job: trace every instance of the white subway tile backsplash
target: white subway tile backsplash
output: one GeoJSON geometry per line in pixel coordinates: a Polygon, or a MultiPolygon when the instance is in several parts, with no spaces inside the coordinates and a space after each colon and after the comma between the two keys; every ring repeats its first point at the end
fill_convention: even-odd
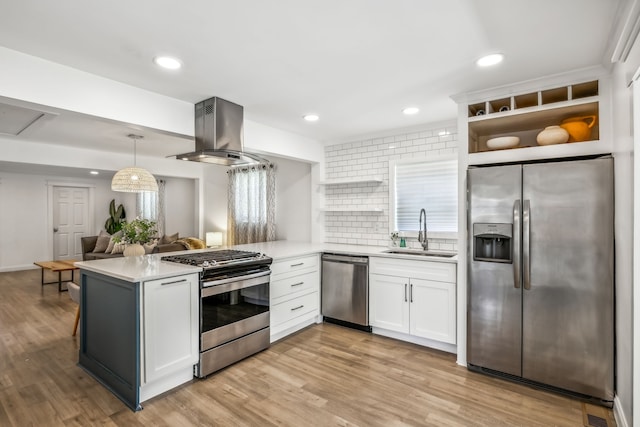
{"type": "MultiPolygon", "coordinates": [[[[389,161],[419,157],[425,157],[431,154],[457,154],[457,130],[454,126],[446,129],[449,134],[439,135],[443,130],[442,127],[423,131],[325,146],[325,180],[331,180],[381,177],[382,183],[352,183],[326,186],[324,189],[325,205],[328,209],[337,208],[353,212],[325,212],[325,242],[330,243],[346,243],[379,246],[389,246],[389,161]],[[375,209],[379,212],[366,212],[375,209]]],[[[431,249],[457,250],[457,240],[429,239],[431,249]]],[[[409,239],[409,243],[420,247],[417,241],[409,239]]]]}

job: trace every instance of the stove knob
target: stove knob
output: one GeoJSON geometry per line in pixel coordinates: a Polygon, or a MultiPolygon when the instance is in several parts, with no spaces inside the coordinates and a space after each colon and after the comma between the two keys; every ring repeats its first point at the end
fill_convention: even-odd
{"type": "Polygon", "coordinates": [[[205,261],[202,262],[202,267],[208,267],[210,266],[210,262],[205,260],[205,261]]]}

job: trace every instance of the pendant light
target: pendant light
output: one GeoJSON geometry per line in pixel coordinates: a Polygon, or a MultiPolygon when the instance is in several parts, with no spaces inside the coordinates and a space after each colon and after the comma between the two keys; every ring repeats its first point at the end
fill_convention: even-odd
{"type": "Polygon", "coordinates": [[[132,139],[134,144],[134,166],[125,168],[120,170],[113,176],[111,187],[112,191],[127,192],[158,192],[158,186],[155,177],[149,172],[142,168],[136,167],[136,148],[137,140],[144,137],[140,135],[130,134],[127,136],[132,139]]]}

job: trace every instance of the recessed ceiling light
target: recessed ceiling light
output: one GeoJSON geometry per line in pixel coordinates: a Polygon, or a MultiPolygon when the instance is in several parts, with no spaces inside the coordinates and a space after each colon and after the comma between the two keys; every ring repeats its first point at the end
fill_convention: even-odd
{"type": "Polygon", "coordinates": [[[172,57],[164,56],[159,56],[154,58],[154,63],[159,66],[164,68],[173,70],[181,68],[182,64],[181,63],[178,59],[172,57]]]}
{"type": "Polygon", "coordinates": [[[314,122],[318,120],[319,120],[319,116],[315,114],[308,114],[302,117],[307,121],[314,122]]]}
{"type": "Polygon", "coordinates": [[[493,53],[495,54],[490,54],[482,57],[477,60],[476,63],[478,66],[485,67],[495,65],[499,63],[504,59],[504,55],[500,53],[493,53]]]}
{"type": "Polygon", "coordinates": [[[100,173],[97,171],[90,171],[90,174],[93,175],[97,175],[100,173]]]}
{"type": "Polygon", "coordinates": [[[419,108],[415,107],[407,107],[402,110],[403,114],[407,115],[411,115],[416,114],[420,111],[419,108]]]}

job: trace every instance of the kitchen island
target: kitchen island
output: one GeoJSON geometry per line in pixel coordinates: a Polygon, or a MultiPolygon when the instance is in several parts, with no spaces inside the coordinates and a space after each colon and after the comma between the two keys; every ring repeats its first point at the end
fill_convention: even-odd
{"type": "MultiPolygon", "coordinates": [[[[146,256],[118,258],[76,263],[81,270],[81,324],[79,365],[111,391],[133,410],[140,410],[142,402],[193,379],[193,365],[198,364],[199,344],[199,274],[203,268],[161,261],[162,257],[172,254],[155,254],[146,256]]],[[[455,274],[456,256],[446,257],[386,253],[389,248],[368,246],[281,241],[236,245],[232,249],[264,253],[272,258],[270,294],[271,343],[322,319],[320,308],[320,255],[325,252],[368,256],[386,260],[392,265],[397,261],[417,262],[421,266],[444,266],[455,274]]],[[[380,327],[373,331],[409,341],[414,340],[409,330],[389,328],[390,323],[380,317],[380,327]]],[[[455,283],[444,286],[446,293],[438,292],[448,298],[455,295],[455,283]]],[[[455,333],[453,341],[447,337],[440,341],[455,343],[455,333]]],[[[180,254],[208,251],[181,251],[180,254]]],[[[423,346],[431,343],[417,341],[423,346]]],[[[449,321],[445,329],[452,329],[449,321]]],[[[447,319],[456,312],[454,308],[447,319]]]]}
{"type": "Polygon", "coordinates": [[[198,312],[199,284],[198,273],[202,268],[162,262],[159,255],[107,259],[76,263],[81,270],[80,335],[79,365],[133,410],[141,409],[140,403],[192,379],[193,375],[193,366],[198,360],[198,312]]]}

